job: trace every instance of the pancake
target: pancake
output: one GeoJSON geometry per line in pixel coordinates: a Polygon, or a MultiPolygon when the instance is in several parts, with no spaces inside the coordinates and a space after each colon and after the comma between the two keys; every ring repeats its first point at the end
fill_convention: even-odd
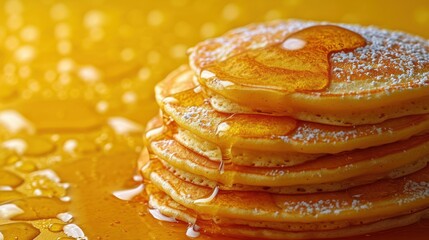
{"type": "Polygon", "coordinates": [[[166,194],[151,184],[149,184],[146,190],[149,195],[149,203],[150,207],[157,209],[163,214],[176,218],[182,221],[185,221],[191,224],[196,224],[199,217],[198,222],[203,221],[211,220],[216,224],[221,226],[236,225],[247,225],[253,227],[262,227],[281,230],[298,231],[332,230],[349,226],[370,223],[381,219],[382,218],[360,220],[358,221],[345,221],[314,223],[304,223],[282,222],[268,222],[248,221],[240,219],[220,218],[215,216],[211,218],[208,216],[198,216],[198,213],[179,204],[166,194]]]}
{"type": "Polygon", "coordinates": [[[417,213],[404,215],[399,217],[391,218],[368,224],[360,225],[346,228],[327,231],[312,231],[306,232],[282,231],[267,229],[261,229],[239,225],[219,226],[209,223],[203,222],[205,223],[200,224],[201,228],[205,229],[205,233],[229,236],[242,237],[260,239],[313,239],[340,238],[360,235],[387,230],[412,224],[417,222],[429,213],[426,211],[422,211],[417,213]]]}
{"type": "Polygon", "coordinates": [[[313,223],[272,222],[261,222],[236,219],[214,217],[211,219],[197,220],[199,216],[196,212],[177,203],[167,195],[151,184],[149,184],[146,189],[150,198],[149,202],[149,206],[160,211],[164,215],[202,227],[202,231],[209,234],[256,238],[279,239],[299,239],[332,238],[344,237],[374,232],[402,226],[414,223],[429,214],[428,210],[421,211],[414,213],[386,219],[380,218],[366,219],[355,221],[344,221],[313,223]]]}
{"type": "Polygon", "coordinates": [[[171,95],[187,90],[195,88],[197,85],[194,80],[195,74],[191,71],[187,65],[183,65],[176,69],[166,76],[164,80],[159,82],[155,87],[155,98],[158,104],[161,105],[163,99],[171,95]]]}
{"type": "Polygon", "coordinates": [[[293,152],[271,152],[237,148],[233,147],[230,150],[229,156],[223,156],[221,148],[218,146],[197,136],[189,131],[179,128],[178,129],[177,133],[173,134],[173,138],[182,145],[195,152],[206,157],[211,160],[219,162],[223,159],[230,158],[229,160],[232,164],[244,166],[265,167],[269,167],[292,166],[304,163],[304,162],[311,161],[323,155],[321,154],[309,154],[293,152]]]}
{"type": "Polygon", "coordinates": [[[266,167],[294,166],[305,162],[310,161],[322,156],[322,154],[310,154],[291,152],[270,152],[236,148],[232,147],[228,156],[224,155],[220,147],[204,139],[199,137],[187,130],[179,128],[170,128],[167,126],[163,126],[161,118],[157,116],[148,123],[147,128],[146,145],[150,145],[151,140],[159,139],[164,134],[166,134],[173,138],[182,145],[191,150],[199,154],[204,156],[213,161],[220,162],[228,158],[230,163],[243,166],[266,167]]]}
{"type": "MultiPolygon", "coordinates": [[[[418,98],[408,102],[401,102],[394,105],[382,106],[376,109],[372,109],[361,112],[349,111],[355,109],[350,107],[350,110],[340,113],[336,113],[316,111],[310,112],[300,111],[291,116],[306,121],[341,126],[348,126],[368,124],[376,124],[387,120],[404,116],[423,114],[428,113],[428,108],[429,96],[423,96],[425,97],[418,98]]],[[[270,113],[265,113],[255,109],[238,104],[221,95],[216,94],[209,90],[205,90],[205,95],[214,109],[221,112],[232,113],[254,114],[256,111],[258,114],[275,115],[270,113]]]]}
{"type": "MultiPolygon", "coordinates": [[[[206,140],[216,144],[229,154],[231,147],[264,151],[285,152],[294,152],[314,154],[332,154],[350,150],[371,147],[390,143],[405,139],[426,132],[429,127],[429,115],[417,115],[388,120],[379,124],[371,125],[361,125],[349,127],[335,126],[300,121],[287,117],[279,117],[260,115],[226,114],[215,111],[205,100],[204,96],[191,90],[187,90],[173,95],[164,99],[161,107],[165,115],[172,119],[179,126],[206,140]]],[[[173,121],[168,120],[168,124],[173,121]]]]}
{"type": "Polygon", "coordinates": [[[423,168],[427,165],[428,159],[427,157],[385,173],[358,176],[353,178],[334,182],[306,185],[280,186],[255,186],[239,184],[225,185],[216,181],[207,178],[203,176],[198,175],[182,170],[171,165],[166,161],[153,157],[151,163],[146,167],[153,171],[161,172],[164,171],[169,171],[182,180],[199,186],[208,187],[213,189],[218,188],[219,190],[232,191],[243,191],[264,192],[280,194],[309,194],[319,192],[332,192],[347,189],[353,187],[371,183],[381,179],[390,178],[398,178],[410,174],[423,168]]]}
{"type": "MultiPolygon", "coordinates": [[[[342,126],[369,124],[379,123],[389,119],[396,118],[404,116],[428,113],[428,106],[429,96],[425,96],[412,101],[402,102],[392,105],[383,106],[376,109],[372,109],[361,112],[354,112],[349,110],[339,113],[335,113],[319,111],[307,112],[303,111],[297,112],[292,116],[305,121],[342,126]]],[[[199,83],[195,83],[196,76],[185,64],[171,73],[155,87],[156,99],[159,105],[163,99],[173,94],[197,87],[199,83]]],[[[216,110],[221,112],[232,113],[257,114],[276,115],[271,113],[262,112],[256,109],[233,102],[227,98],[212,91],[206,88],[202,88],[205,97],[209,100],[212,107],[216,110]]]]}
{"type": "Polygon", "coordinates": [[[320,193],[300,195],[290,195],[254,192],[219,191],[211,201],[197,202],[195,200],[204,199],[212,194],[213,189],[198,186],[180,179],[167,171],[159,172],[142,170],[146,178],[150,180],[153,185],[171,197],[174,201],[203,215],[216,216],[222,218],[245,219],[249,221],[286,222],[308,223],[353,220],[376,218],[381,216],[390,217],[399,216],[403,214],[421,211],[429,207],[429,192],[428,188],[429,166],[424,169],[401,178],[379,181],[375,183],[332,193],[320,193]]]}
{"type": "MultiPolygon", "coordinates": [[[[338,124],[347,124],[341,120],[343,115],[357,115],[384,107],[388,108],[397,104],[412,105],[413,101],[428,96],[429,81],[429,44],[427,40],[404,33],[389,31],[372,27],[363,27],[355,25],[322,23],[292,20],[251,25],[231,31],[220,37],[204,41],[191,50],[189,61],[192,70],[197,74],[199,82],[214,95],[229,99],[223,105],[228,106],[231,101],[250,110],[254,113],[263,113],[290,116],[301,120],[318,119],[317,114],[324,114],[340,117],[331,121],[325,117],[323,123],[338,124]],[[312,54],[311,49],[324,49],[329,65],[325,66],[325,59],[317,53],[312,54]],[[341,37],[331,37],[349,35],[352,40],[348,41],[341,37]],[[364,39],[364,45],[359,42],[359,36],[364,39]],[[344,46],[343,50],[331,46],[344,46]],[[290,49],[287,43],[295,43],[290,49]],[[329,76],[325,80],[319,76],[329,76]],[[314,66],[318,64],[323,68],[318,68],[314,66]]],[[[357,121],[361,123],[373,123],[385,120],[369,114],[366,119],[357,121]]],[[[409,110],[415,114],[429,111],[417,108],[409,110]]],[[[226,109],[216,108],[221,111],[226,109]]]]}
{"type": "Polygon", "coordinates": [[[317,184],[338,182],[356,177],[373,175],[376,181],[379,174],[383,174],[387,176],[389,172],[409,164],[412,164],[424,158],[423,162],[425,167],[427,161],[426,159],[429,154],[429,135],[422,135],[402,142],[398,142],[383,146],[325,156],[313,161],[295,166],[287,167],[253,167],[237,166],[233,164],[219,164],[189,150],[177,142],[173,139],[166,137],[156,141],[151,142],[149,149],[160,159],[166,162],[174,167],[196,175],[202,176],[225,185],[230,186],[237,184],[266,187],[273,187],[317,184]]]}

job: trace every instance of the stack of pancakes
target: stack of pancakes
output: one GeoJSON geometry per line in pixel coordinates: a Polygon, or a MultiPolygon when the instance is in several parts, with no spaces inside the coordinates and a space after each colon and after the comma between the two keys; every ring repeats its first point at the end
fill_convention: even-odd
{"type": "Polygon", "coordinates": [[[177,219],[189,223],[193,228],[211,234],[245,237],[281,239],[331,238],[358,235],[406,225],[416,222],[429,212],[429,117],[429,44],[426,40],[403,33],[352,25],[321,23],[291,20],[252,25],[231,31],[223,36],[205,41],[190,50],[190,67],[182,66],[157,85],[155,91],[161,114],[149,123],[146,135],[148,153],[141,158],[150,208],[159,210],[165,220],[177,219]]]}

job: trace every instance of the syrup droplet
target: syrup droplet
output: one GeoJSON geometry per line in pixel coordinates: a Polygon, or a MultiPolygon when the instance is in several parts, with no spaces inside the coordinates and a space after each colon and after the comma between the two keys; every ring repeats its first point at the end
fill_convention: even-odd
{"type": "Polygon", "coordinates": [[[220,123],[217,128],[216,134],[221,135],[226,134],[230,136],[238,136],[248,138],[254,138],[269,137],[274,135],[281,136],[286,134],[294,130],[296,126],[297,122],[293,119],[288,117],[275,117],[260,115],[255,115],[233,114],[228,117],[220,123]]]}
{"type": "Polygon", "coordinates": [[[27,136],[23,138],[16,138],[7,140],[2,143],[2,146],[7,149],[15,151],[17,154],[21,155],[34,156],[38,156],[49,153],[50,152],[54,150],[55,146],[48,140],[40,137],[34,136],[27,136]]]}
{"type": "Polygon", "coordinates": [[[19,199],[21,198],[25,196],[23,194],[16,191],[0,191],[0,202],[4,202],[14,200],[19,199]]]}
{"type": "MultiPolygon", "coordinates": [[[[250,50],[240,54],[231,57],[226,60],[207,67],[200,76],[205,81],[214,79],[218,82],[222,82],[226,81],[239,85],[262,87],[266,89],[273,89],[282,91],[288,93],[303,91],[319,91],[324,89],[329,85],[330,75],[330,67],[329,56],[333,53],[341,51],[351,51],[356,48],[365,46],[366,42],[364,38],[356,33],[338,26],[328,25],[320,25],[303,29],[290,35],[281,43],[254,50],[250,50]],[[213,73],[208,75],[207,71],[213,73]]],[[[226,85],[220,83],[224,88],[228,88],[231,84],[226,85]]]]}
{"type": "Polygon", "coordinates": [[[9,160],[10,158],[14,158],[15,155],[16,154],[11,151],[1,150],[0,153],[0,166],[3,166],[9,164],[9,160]]]}
{"type": "Polygon", "coordinates": [[[49,225],[48,229],[53,232],[59,232],[63,231],[63,226],[64,228],[65,224],[53,223],[49,225]]]}
{"type": "Polygon", "coordinates": [[[55,218],[59,213],[66,212],[68,207],[68,204],[56,198],[36,197],[32,197],[24,199],[16,200],[10,203],[14,204],[24,211],[19,215],[12,218],[14,220],[34,220],[51,218],[55,218]]]}
{"type": "Polygon", "coordinates": [[[20,171],[21,172],[25,172],[29,173],[34,171],[38,168],[37,167],[33,162],[27,161],[17,161],[14,166],[16,170],[20,171]]]}
{"type": "Polygon", "coordinates": [[[8,151],[10,152],[5,151],[5,153],[4,158],[0,157],[0,162],[2,162],[2,164],[7,165],[15,164],[17,162],[21,159],[14,151],[8,151]]]}
{"type": "Polygon", "coordinates": [[[0,225],[0,231],[3,235],[5,240],[6,239],[15,239],[30,240],[34,239],[40,234],[40,230],[39,230],[29,223],[10,223],[8,224],[4,224],[0,225]]]}
{"type": "Polygon", "coordinates": [[[18,176],[15,174],[5,170],[0,170],[0,186],[8,186],[15,187],[19,185],[23,182],[23,179],[18,176]]]}
{"type": "Polygon", "coordinates": [[[27,148],[24,154],[26,155],[33,156],[38,156],[43,155],[49,153],[55,149],[55,145],[50,141],[44,138],[33,136],[29,136],[24,138],[24,139],[27,144],[27,148]]]}
{"type": "Polygon", "coordinates": [[[0,84],[0,100],[4,100],[8,99],[12,97],[16,94],[16,89],[14,85],[6,84],[0,84]]]}

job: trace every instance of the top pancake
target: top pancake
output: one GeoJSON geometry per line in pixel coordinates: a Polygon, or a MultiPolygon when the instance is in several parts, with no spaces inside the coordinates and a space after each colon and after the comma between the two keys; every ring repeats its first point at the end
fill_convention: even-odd
{"type": "MultiPolygon", "coordinates": [[[[255,75],[237,77],[235,73],[227,72],[231,69],[236,70],[241,63],[245,67],[249,67],[249,63],[240,62],[240,55],[279,44],[285,44],[288,37],[302,30],[314,26],[329,25],[324,23],[292,20],[288,21],[279,21],[247,26],[230,32],[218,38],[210,39],[199,44],[191,50],[190,59],[190,66],[199,77],[200,83],[213,95],[218,95],[230,102],[236,103],[239,107],[228,109],[240,112],[247,111],[296,117],[303,113],[316,113],[338,114],[344,112],[363,112],[410,101],[429,95],[429,44],[427,40],[399,32],[394,32],[371,27],[363,27],[354,25],[334,24],[359,35],[366,41],[364,46],[356,45],[354,49],[335,52],[327,55],[329,62],[329,82],[324,86],[311,86],[312,82],[303,84],[308,88],[298,87],[291,91],[290,86],[280,81],[270,81],[262,72],[260,78],[253,78],[255,75]],[[233,67],[221,69],[214,67],[233,58],[237,58],[233,67]]],[[[283,59],[287,67],[296,60],[283,59]]],[[[272,63],[265,59],[263,64],[270,64],[271,68],[278,63],[272,63]]],[[[307,66],[303,66],[297,73],[306,71],[307,66]]],[[[218,106],[217,110],[224,111],[228,108],[222,108],[218,106]]],[[[256,66],[259,59],[252,59],[256,66]]],[[[244,69],[243,74],[253,70],[244,69]]],[[[304,78],[309,77],[303,73],[304,78]]],[[[310,57],[309,61],[315,60],[310,57]]]]}

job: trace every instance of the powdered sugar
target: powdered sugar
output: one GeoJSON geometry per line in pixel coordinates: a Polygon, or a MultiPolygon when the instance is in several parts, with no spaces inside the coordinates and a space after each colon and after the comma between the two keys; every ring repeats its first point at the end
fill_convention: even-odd
{"type": "MultiPolygon", "coordinates": [[[[364,27],[356,25],[342,24],[333,24],[346,28],[359,34],[365,38],[367,42],[366,46],[358,48],[351,52],[338,52],[331,55],[331,85],[321,94],[337,95],[342,96],[343,94],[354,95],[358,98],[369,98],[373,95],[367,93],[384,91],[388,94],[399,91],[421,87],[429,87],[429,44],[427,40],[401,32],[384,30],[376,27],[364,27]]],[[[290,20],[272,22],[247,26],[229,32],[223,36],[205,41],[197,45],[190,56],[190,64],[194,71],[198,72],[206,66],[218,61],[221,61],[245,51],[255,49],[282,42],[290,34],[310,26],[332,24],[334,23],[290,20]]]]}
{"type": "Polygon", "coordinates": [[[354,199],[350,201],[345,200],[331,199],[324,199],[326,200],[311,201],[313,200],[308,201],[304,201],[294,202],[285,201],[283,205],[283,211],[288,212],[298,213],[301,215],[310,215],[315,216],[326,215],[330,215],[334,214],[337,215],[344,211],[358,211],[365,210],[371,208],[373,204],[371,202],[365,201],[358,199],[354,199]]]}
{"type": "Polygon", "coordinates": [[[416,200],[429,198],[429,182],[425,181],[415,182],[417,181],[412,181],[410,180],[405,183],[403,192],[406,196],[400,196],[397,201],[399,205],[406,204],[410,202],[416,201],[416,200]]]}
{"type": "Polygon", "coordinates": [[[387,132],[391,134],[392,129],[384,127],[379,127],[375,126],[369,127],[351,127],[346,129],[342,131],[341,130],[329,131],[316,127],[311,124],[304,123],[298,127],[292,135],[288,136],[280,136],[281,139],[286,142],[295,141],[306,143],[332,143],[341,142],[366,136],[376,135],[380,135],[387,132]]]}

